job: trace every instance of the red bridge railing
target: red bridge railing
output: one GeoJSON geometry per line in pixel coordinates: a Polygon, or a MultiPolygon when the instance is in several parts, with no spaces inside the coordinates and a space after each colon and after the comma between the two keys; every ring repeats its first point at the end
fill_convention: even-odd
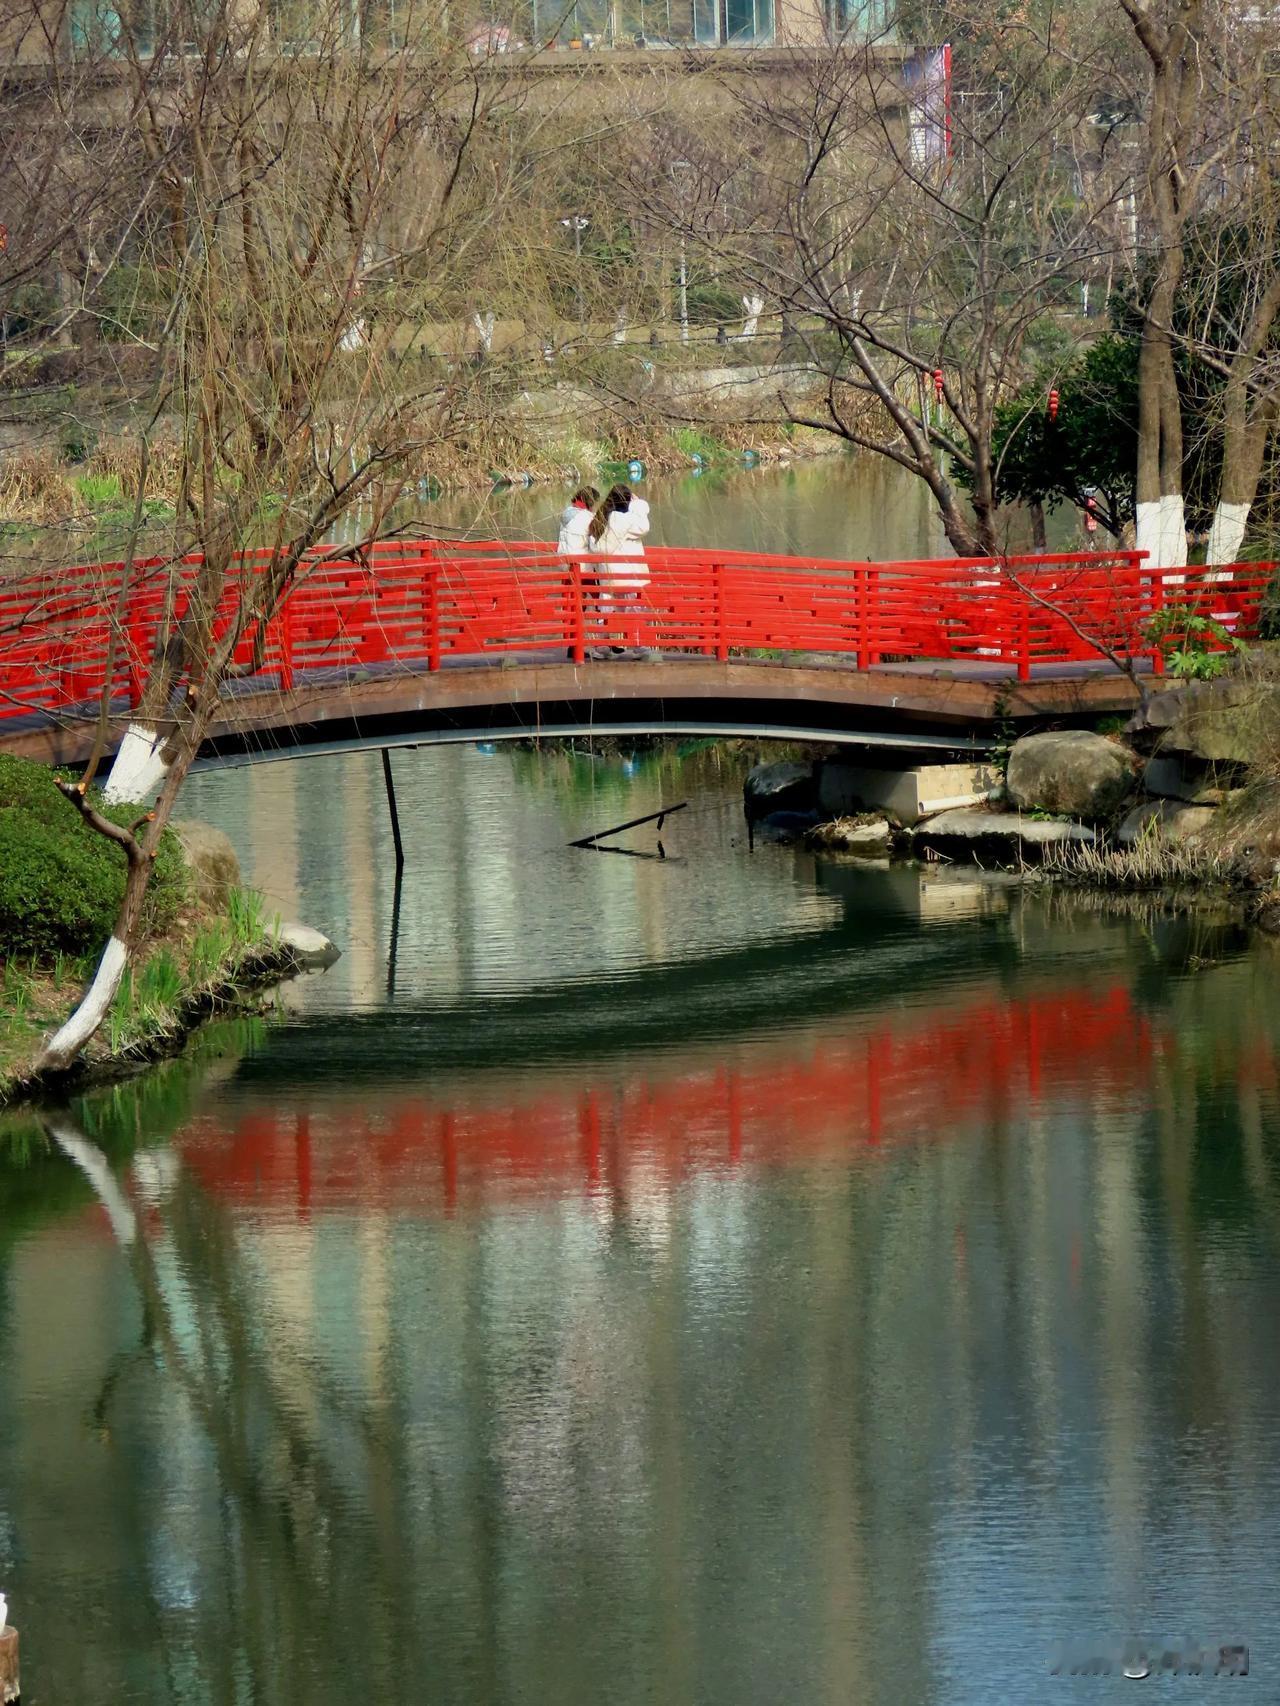
{"type": "MultiPolygon", "coordinates": [[[[330,547],[312,554],[268,628],[263,672],[287,689],[332,670],[441,668],[447,662],[536,653],[583,662],[591,648],[615,641],[719,659],[756,655],[797,662],[796,654],[838,655],[860,670],[896,660],[994,664],[1026,680],[1036,665],[1148,659],[1158,671],[1162,658],[1147,629],[1153,615],[1166,607],[1213,618],[1238,637],[1252,637],[1274,565],[1250,563],[1174,576],[1150,569],[1136,551],[879,563],[656,547],[646,553],[648,581],[626,612],[604,600],[596,563],[563,560],[547,545],[523,543],[448,545],[388,541],[338,558],[330,547]]],[[[99,697],[105,681],[113,624],[119,623],[110,687],[114,702],[137,703],[168,600],[178,620],[185,616],[198,558],[138,562],[120,614],[121,563],[103,563],[0,584],[0,720],[66,711],[99,697]]],[[[246,552],[216,615],[225,627],[267,557],[246,552]]],[[[252,656],[247,638],[237,660],[252,656]]]]}

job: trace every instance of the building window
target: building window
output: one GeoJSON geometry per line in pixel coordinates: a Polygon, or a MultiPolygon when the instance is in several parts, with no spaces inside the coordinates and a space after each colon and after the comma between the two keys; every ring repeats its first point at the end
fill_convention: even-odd
{"type": "Polygon", "coordinates": [[[153,52],[155,37],[155,20],[150,4],[130,4],[128,0],[119,0],[118,6],[103,0],[74,0],[69,12],[69,23],[72,51],[78,57],[122,56],[130,45],[143,57],[153,52]]]}
{"type": "Polygon", "coordinates": [[[827,14],[829,26],[833,35],[865,41],[897,41],[897,11],[896,0],[827,0],[827,14]]]}

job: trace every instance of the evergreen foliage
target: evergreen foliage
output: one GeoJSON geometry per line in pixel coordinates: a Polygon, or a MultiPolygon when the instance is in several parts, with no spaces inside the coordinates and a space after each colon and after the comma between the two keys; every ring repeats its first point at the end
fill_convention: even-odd
{"type": "MultiPolygon", "coordinates": [[[[127,867],[122,849],[94,832],[60,794],[49,769],[31,762],[0,754],[0,955],[47,959],[59,953],[78,955],[101,948],[110,934],[123,893],[127,867]]],[[[167,831],[161,842],[144,909],[144,930],[157,934],[171,924],[187,895],[185,866],[176,836],[167,831]]],[[[143,808],[128,804],[107,807],[99,800],[96,807],[115,822],[134,823],[143,808]]]]}

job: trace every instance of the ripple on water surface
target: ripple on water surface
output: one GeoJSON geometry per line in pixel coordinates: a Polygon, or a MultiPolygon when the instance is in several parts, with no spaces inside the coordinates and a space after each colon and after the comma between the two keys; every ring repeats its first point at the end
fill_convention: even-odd
{"type": "Polygon", "coordinates": [[[349,1699],[547,1702],[968,1702],[1111,1698],[1115,1680],[1047,1678],[1055,1640],[1186,1632],[1248,1641],[1264,1677],[1280,1640],[1272,1550],[1280,1509],[1280,1380],[1271,1340],[1280,1294],[1276,983],[1269,953],[1204,926],[1047,899],[957,873],[857,869],[775,846],[745,847],[734,772],[456,751],[396,758],[408,858],[397,916],[377,759],[343,758],[200,780],[190,810],[223,824],[276,907],[330,932],[345,950],[333,972],[293,985],[285,1023],[224,1027],[186,1060],[68,1112],[60,1129],[107,1161],[96,1180],[28,1125],[7,1131],[0,1170],[0,1579],[19,1613],[32,1698],[326,1703],[349,1699]],[[686,796],[696,803],[664,833],[665,861],[568,851],[569,839],[686,796]]]}

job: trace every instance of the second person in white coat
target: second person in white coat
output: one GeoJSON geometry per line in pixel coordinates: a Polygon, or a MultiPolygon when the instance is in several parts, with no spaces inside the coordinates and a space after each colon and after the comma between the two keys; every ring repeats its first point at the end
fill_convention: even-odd
{"type": "Polygon", "coordinates": [[[646,614],[643,596],[651,580],[642,542],[651,527],[648,501],[636,496],[628,485],[618,484],[610,489],[590,524],[590,539],[599,561],[598,574],[602,620],[614,655],[641,644],[642,621],[646,614]]]}

